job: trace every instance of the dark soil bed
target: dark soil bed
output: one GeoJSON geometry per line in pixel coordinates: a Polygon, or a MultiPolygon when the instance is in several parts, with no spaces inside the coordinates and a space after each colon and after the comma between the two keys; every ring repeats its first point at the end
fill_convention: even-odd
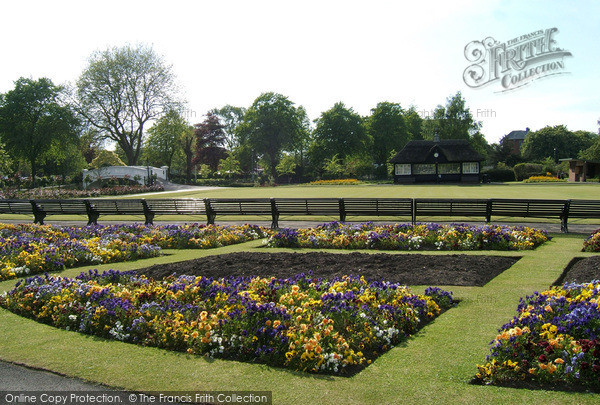
{"type": "Polygon", "coordinates": [[[600,256],[594,256],[586,258],[575,258],[570,262],[562,276],[557,280],[556,285],[561,285],[565,283],[577,282],[578,283],[585,283],[594,280],[600,280],[600,256]]]}
{"type": "Polygon", "coordinates": [[[348,254],[322,253],[317,252],[303,253],[269,253],[241,252],[207,257],[188,261],[151,266],[137,271],[155,279],[161,279],[172,274],[181,275],[199,275],[216,278],[231,276],[254,276],[284,278],[311,271],[314,276],[329,279],[337,276],[350,275],[361,275],[370,280],[381,280],[409,285],[435,285],[482,286],[515,263],[520,257],[487,256],[458,254],[452,255],[393,254],[370,254],[353,252],[348,254]]]}

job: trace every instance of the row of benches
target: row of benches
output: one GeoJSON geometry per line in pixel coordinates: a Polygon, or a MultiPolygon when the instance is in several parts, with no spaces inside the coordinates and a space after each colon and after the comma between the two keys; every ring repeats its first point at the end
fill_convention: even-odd
{"type": "Polygon", "coordinates": [[[349,216],[386,217],[409,217],[413,223],[420,217],[479,217],[490,223],[492,217],[556,218],[561,220],[561,230],[568,232],[568,218],[600,218],[600,200],[553,200],[531,199],[460,199],[386,198],[264,198],[214,199],[206,199],[103,199],[33,200],[0,200],[0,214],[33,214],[35,223],[43,224],[45,218],[49,215],[87,215],[89,225],[96,224],[101,215],[144,215],[146,225],[152,224],[156,215],[201,215],[206,216],[208,224],[214,224],[216,216],[267,215],[271,217],[273,228],[277,228],[280,215],[299,216],[308,216],[315,215],[339,217],[342,222],[349,216]]]}

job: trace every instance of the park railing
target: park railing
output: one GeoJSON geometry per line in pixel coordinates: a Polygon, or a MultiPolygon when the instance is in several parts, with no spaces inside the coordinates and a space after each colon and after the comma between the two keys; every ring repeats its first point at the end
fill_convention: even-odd
{"type": "Polygon", "coordinates": [[[88,225],[96,224],[100,216],[126,215],[144,217],[145,224],[151,225],[156,215],[171,215],[204,216],[208,224],[214,224],[217,217],[228,216],[270,216],[272,228],[278,228],[280,217],[292,217],[317,216],[334,217],[345,223],[349,217],[386,217],[407,219],[414,223],[423,218],[442,217],[478,218],[491,223],[492,217],[515,218],[546,218],[561,220],[561,231],[568,232],[568,218],[593,219],[600,219],[600,200],[585,200],[503,199],[499,198],[485,199],[401,198],[215,198],[191,199],[76,199],[36,200],[0,199],[0,214],[16,214],[33,215],[35,223],[42,224],[47,216],[58,215],[81,215],[87,217],[88,225]]]}

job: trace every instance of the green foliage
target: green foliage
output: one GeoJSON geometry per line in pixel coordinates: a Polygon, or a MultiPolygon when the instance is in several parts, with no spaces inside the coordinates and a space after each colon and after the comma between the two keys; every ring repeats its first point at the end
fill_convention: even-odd
{"type": "Polygon", "coordinates": [[[114,47],[92,55],[87,66],[77,82],[76,94],[78,103],[77,109],[90,125],[100,130],[103,136],[117,143],[118,147],[122,149],[129,165],[137,164],[143,142],[145,124],[157,118],[175,106],[174,97],[176,91],[173,74],[170,67],[149,47],[140,45],[136,47],[126,46],[120,48],[114,47]]]}
{"type": "Polygon", "coordinates": [[[342,175],[344,171],[344,167],[342,163],[337,154],[330,158],[325,160],[323,167],[325,174],[331,177],[338,177],[342,175]]]}
{"type": "Polygon", "coordinates": [[[373,152],[373,158],[376,164],[385,164],[389,156],[391,150],[401,150],[411,138],[404,116],[404,112],[399,103],[381,102],[376,107],[371,110],[371,114],[366,120],[366,126],[368,135],[372,138],[373,152]]]}
{"type": "Polygon", "coordinates": [[[494,182],[506,182],[515,181],[515,173],[512,169],[505,167],[498,167],[481,172],[484,175],[488,175],[489,181],[494,182]]]}
{"type": "Polygon", "coordinates": [[[522,181],[532,176],[540,175],[545,174],[544,169],[542,164],[524,163],[516,164],[513,169],[515,177],[517,181],[522,181]]]}
{"type": "Polygon", "coordinates": [[[115,152],[106,150],[101,150],[96,158],[91,162],[89,166],[94,169],[111,166],[126,166],[126,164],[119,158],[115,152]]]}
{"type": "Polygon", "coordinates": [[[152,165],[159,167],[164,166],[171,168],[174,157],[176,153],[181,153],[181,144],[178,142],[184,132],[188,129],[189,125],[185,119],[176,110],[171,109],[154,124],[148,131],[149,135],[144,146],[144,155],[152,165]]]}
{"type": "Polygon", "coordinates": [[[445,106],[438,105],[434,111],[433,117],[425,120],[424,127],[425,132],[423,138],[433,140],[436,134],[442,139],[460,139],[471,140],[471,135],[480,129],[481,124],[473,119],[471,112],[462,96],[461,92],[457,92],[454,96],[448,98],[445,106]]]}
{"type": "Polygon", "coordinates": [[[303,108],[297,107],[286,97],[280,94],[269,92],[260,95],[246,112],[241,123],[236,128],[236,133],[242,144],[246,144],[250,149],[259,155],[263,155],[268,163],[271,176],[276,178],[276,168],[282,152],[293,147],[301,138],[307,136],[304,125],[306,113],[303,108]]]}
{"type": "Polygon", "coordinates": [[[220,173],[226,178],[231,178],[237,175],[241,174],[240,164],[238,160],[232,154],[221,160],[218,168],[220,173]]]}
{"type": "Polygon", "coordinates": [[[592,133],[584,131],[571,132],[563,125],[558,125],[553,127],[547,126],[537,131],[529,132],[523,144],[522,153],[525,158],[530,161],[542,160],[549,157],[557,160],[563,158],[573,158],[579,155],[581,151],[588,149],[598,137],[592,133]]]}
{"type": "Polygon", "coordinates": [[[405,122],[410,138],[416,140],[423,139],[422,129],[423,123],[423,119],[414,106],[412,106],[404,113],[404,118],[405,122]]]}
{"type": "Polygon", "coordinates": [[[210,167],[209,165],[205,164],[200,164],[199,167],[198,174],[199,174],[201,178],[208,178],[212,176],[214,172],[210,167]]]}
{"type": "Polygon", "coordinates": [[[5,150],[4,146],[1,142],[0,145],[0,175],[5,176],[12,172],[11,168],[13,164],[12,158],[10,156],[5,150]]]}
{"type": "Polygon", "coordinates": [[[4,94],[0,101],[0,137],[9,155],[15,159],[21,159],[29,163],[33,180],[35,178],[40,160],[44,154],[48,154],[54,144],[77,143],[77,127],[79,123],[70,107],[61,101],[63,89],[54,85],[50,79],[44,78],[36,80],[21,78],[15,82],[15,88],[4,94]]]}
{"type": "Polygon", "coordinates": [[[229,105],[226,105],[220,108],[215,108],[209,111],[209,114],[215,114],[223,125],[223,130],[225,134],[225,140],[227,149],[232,150],[240,145],[239,139],[236,136],[236,129],[238,124],[242,121],[246,111],[246,109],[242,107],[238,107],[229,105]]]}
{"type": "Polygon", "coordinates": [[[362,117],[354,112],[352,108],[346,108],[343,103],[337,102],[330,110],[323,112],[316,122],[316,127],[313,133],[313,142],[310,147],[309,151],[310,157],[314,165],[318,162],[323,162],[336,156],[343,160],[347,157],[358,153],[359,154],[367,152],[373,141],[367,133],[362,117]]]}
{"type": "Polygon", "coordinates": [[[522,158],[520,153],[514,154],[512,144],[507,135],[503,136],[498,144],[493,144],[491,147],[491,152],[490,156],[492,163],[497,164],[501,162],[507,165],[512,167],[518,163],[522,163],[522,158]]]}
{"type": "Polygon", "coordinates": [[[598,138],[593,144],[586,149],[581,151],[578,156],[581,159],[593,161],[600,161],[600,138],[598,138]]]}
{"type": "Polygon", "coordinates": [[[295,157],[289,154],[285,154],[281,159],[276,168],[277,172],[280,176],[284,175],[288,175],[288,183],[292,175],[295,174],[298,165],[296,161],[295,157]]]}

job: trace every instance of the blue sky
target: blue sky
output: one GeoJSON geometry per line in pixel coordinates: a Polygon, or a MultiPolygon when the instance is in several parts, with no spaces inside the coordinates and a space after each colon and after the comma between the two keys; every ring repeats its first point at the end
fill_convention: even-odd
{"type": "Polygon", "coordinates": [[[278,91],[306,108],[312,120],[339,100],[364,116],[380,101],[400,102],[405,108],[414,105],[425,116],[457,91],[461,91],[474,117],[483,123],[482,131],[491,144],[513,129],[538,129],[546,125],[566,124],[572,130],[597,131],[600,117],[599,73],[600,69],[600,1],[467,1],[439,2],[423,1],[410,5],[396,1],[260,1],[109,1],[99,2],[53,1],[22,1],[3,4],[3,19],[0,29],[2,62],[0,66],[0,92],[8,91],[19,76],[36,78],[45,76],[57,83],[75,83],[92,52],[112,46],[142,43],[149,44],[173,66],[184,97],[188,102],[188,118],[191,123],[199,122],[208,109],[226,104],[249,106],[262,91],[278,91]],[[548,28],[558,28],[554,38],[558,46],[573,55],[564,59],[564,74],[543,78],[517,90],[502,93],[498,84],[475,89],[468,87],[463,80],[463,72],[470,64],[464,56],[464,49],[469,42],[490,37],[502,43],[519,36],[548,28]]]}

